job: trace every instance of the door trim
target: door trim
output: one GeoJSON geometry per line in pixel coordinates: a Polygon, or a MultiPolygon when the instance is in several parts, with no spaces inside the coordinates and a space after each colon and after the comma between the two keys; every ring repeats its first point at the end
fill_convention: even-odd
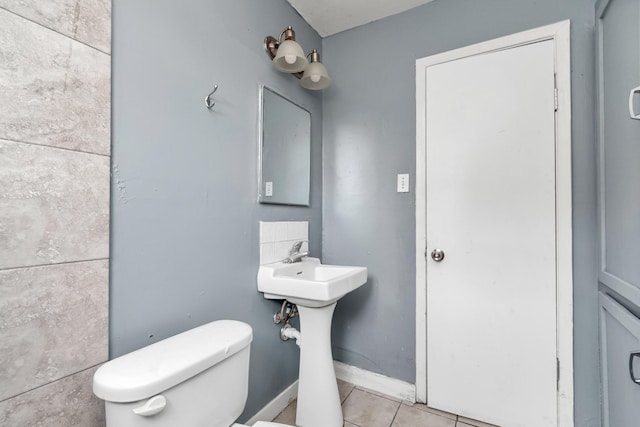
{"type": "Polygon", "coordinates": [[[556,113],[556,239],[557,253],[556,257],[557,299],[557,354],[560,365],[557,398],[559,427],[570,427],[574,425],[573,405],[574,401],[573,378],[573,286],[572,263],[572,198],[571,139],[571,80],[570,57],[570,20],[564,21],[416,60],[416,401],[427,403],[426,292],[426,173],[426,67],[467,57],[516,47],[546,40],[553,40],[555,45],[556,84],[558,93],[558,109],[556,113]]]}

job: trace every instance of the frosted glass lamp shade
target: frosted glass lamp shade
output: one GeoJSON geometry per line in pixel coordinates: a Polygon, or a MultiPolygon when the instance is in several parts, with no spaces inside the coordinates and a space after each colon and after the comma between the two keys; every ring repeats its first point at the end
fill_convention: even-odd
{"type": "Polygon", "coordinates": [[[319,90],[324,89],[330,86],[331,82],[327,69],[321,62],[311,62],[305,70],[300,82],[301,86],[307,89],[314,90],[319,90]]]}
{"type": "Polygon", "coordinates": [[[296,42],[292,40],[286,40],[279,45],[276,55],[272,61],[274,66],[280,71],[288,73],[295,73],[302,72],[307,67],[308,62],[301,46],[296,42]]]}

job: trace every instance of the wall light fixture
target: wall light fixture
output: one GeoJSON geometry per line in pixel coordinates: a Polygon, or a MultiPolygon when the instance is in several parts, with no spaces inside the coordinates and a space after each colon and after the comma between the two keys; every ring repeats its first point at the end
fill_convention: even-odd
{"type": "Polygon", "coordinates": [[[295,40],[295,33],[292,27],[289,26],[281,32],[278,39],[271,36],[266,36],[264,40],[264,47],[275,68],[282,72],[292,74],[300,79],[300,83],[304,88],[314,90],[320,90],[326,88],[332,83],[326,68],[320,61],[320,57],[317,49],[313,49],[309,54],[305,55],[303,49],[295,40]],[[311,57],[309,62],[308,60],[309,55],[311,57]]]}

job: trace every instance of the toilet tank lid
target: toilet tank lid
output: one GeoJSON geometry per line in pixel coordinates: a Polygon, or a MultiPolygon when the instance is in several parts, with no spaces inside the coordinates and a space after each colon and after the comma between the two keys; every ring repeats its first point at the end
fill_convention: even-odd
{"type": "Polygon", "coordinates": [[[160,393],[192,377],[236,353],[249,345],[252,340],[252,327],[245,323],[231,320],[222,320],[212,322],[176,335],[107,362],[96,371],[93,381],[93,392],[101,399],[112,402],[132,402],[148,398],[160,393]]]}

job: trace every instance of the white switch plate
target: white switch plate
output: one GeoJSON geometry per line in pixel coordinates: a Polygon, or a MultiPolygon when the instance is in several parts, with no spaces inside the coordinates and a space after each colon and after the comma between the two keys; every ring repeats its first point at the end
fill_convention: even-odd
{"type": "Polygon", "coordinates": [[[398,174],[397,177],[397,192],[400,193],[408,193],[409,191],[409,174],[398,174]]]}
{"type": "Polygon", "coordinates": [[[266,182],[265,185],[265,197],[271,197],[273,194],[273,182],[266,182]]]}

